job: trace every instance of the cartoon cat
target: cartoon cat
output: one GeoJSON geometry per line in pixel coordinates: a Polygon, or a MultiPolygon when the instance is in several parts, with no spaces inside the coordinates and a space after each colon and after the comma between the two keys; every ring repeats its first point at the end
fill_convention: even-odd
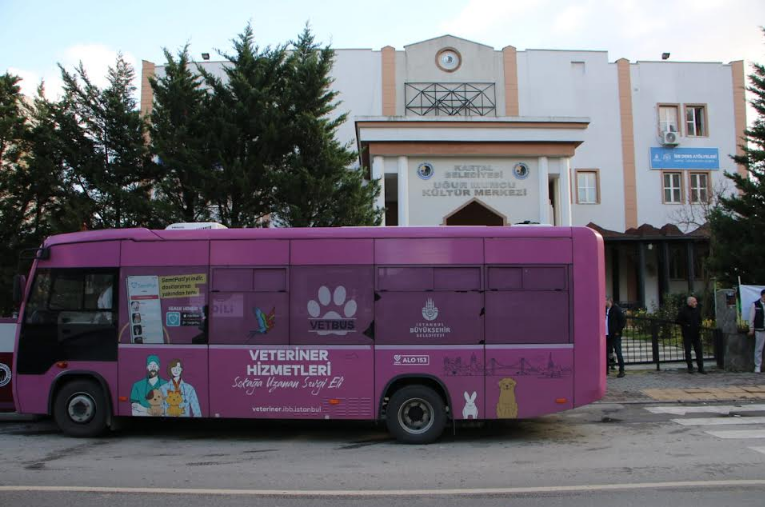
{"type": "Polygon", "coordinates": [[[166,402],[168,406],[166,411],[166,415],[172,417],[178,417],[184,415],[184,409],[179,406],[184,401],[180,392],[173,390],[167,392],[166,402]]]}
{"type": "Polygon", "coordinates": [[[516,381],[509,377],[507,377],[502,379],[498,382],[500,390],[498,403],[496,409],[498,419],[515,419],[518,415],[518,407],[515,394],[516,381]]]}
{"type": "Polygon", "coordinates": [[[154,389],[147,393],[146,398],[149,403],[148,414],[150,416],[163,416],[163,406],[162,408],[163,397],[161,391],[158,389],[154,389]]]}

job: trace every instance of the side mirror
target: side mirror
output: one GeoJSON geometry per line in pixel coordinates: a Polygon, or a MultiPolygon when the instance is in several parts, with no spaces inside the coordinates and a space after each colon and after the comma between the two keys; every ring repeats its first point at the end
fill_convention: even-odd
{"type": "Polygon", "coordinates": [[[18,306],[20,305],[23,299],[26,286],[26,275],[16,274],[13,280],[13,300],[15,305],[18,306]]]}

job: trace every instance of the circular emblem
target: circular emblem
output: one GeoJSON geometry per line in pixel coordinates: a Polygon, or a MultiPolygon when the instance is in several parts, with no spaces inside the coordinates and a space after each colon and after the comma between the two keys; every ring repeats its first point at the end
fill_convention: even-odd
{"type": "Polygon", "coordinates": [[[454,72],[461,66],[461,55],[455,48],[444,48],[439,51],[436,56],[436,62],[438,67],[442,70],[448,72],[454,72]]]}
{"type": "Polygon", "coordinates": [[[428,180],[433,176],[434,172],[434,167],[429,162],[425,162],[418,165],[417,173],[420,178],[424,180],[428,180]]]}
{"type": "Polygon", "coordinates": [[[515,165],[513,169],[513,173],[516,178],[522,180],[527,178],[530,172],[529,168],[526,164],[521,162],[515,165]]]}
{"type": "Polygon", "coordinates": [[[12,374],[11,370],[5,363],[0,363],[0,387],[4,387],[10,383],[12,374]]]}

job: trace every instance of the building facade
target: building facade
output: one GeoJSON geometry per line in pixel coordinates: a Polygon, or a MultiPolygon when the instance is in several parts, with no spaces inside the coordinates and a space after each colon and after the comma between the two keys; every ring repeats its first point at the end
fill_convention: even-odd
{"type": "MultiPolygon", "coordinates": [[[[384,208],[386,226],[431,225],[510,225],[524,223],[590,226],[603,234],[606,246],[607,291],[624,304],[652,308],[669,292],[700,292],[709,237],[704,229],[687,224],[690,215],[698,216],[716,192],[728,191],[724,171],[744,171],[731,161],[745,130],[744,62],[712,63],[610,61],[605,51],[518,50],[510,45],[501,50],[448,35],[396,49],[388,46],[378,50],[337,49],[332,78],[341,103],[338,113],[349,112],[349,120],[338,131],[339,140],[357,145],[360,165],[384,186],[376,206],[384,208]]],[[[152,97],[147,77],[162,74],[164,67],[143,61],[142,111],[151,111],[152,97]]],[[[199,62],[210,72],[222,74],[223,62],[199,62]]]]}

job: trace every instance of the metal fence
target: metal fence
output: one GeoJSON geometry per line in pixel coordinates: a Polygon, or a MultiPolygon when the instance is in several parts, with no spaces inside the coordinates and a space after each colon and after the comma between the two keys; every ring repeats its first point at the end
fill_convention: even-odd
{"type": "MultiPolygon", "coordinates": [[[[622,350],[625,364],[655,364],[658,371],[662,362],[685,362],[685,353],[680,325],[670,321],[650,318],[636,317],[626,317],[626,325],[622,334],[622,350]]],[[[703,356],[705,360],[713,359],[717,361],[718,366],[722,366],[723,356],[722,334],[720,330],[712,328],[701,328],[700,333],[703,349],[703,356]]],[[[695,365],[695,351],[692,355],[695,365]]]]}

